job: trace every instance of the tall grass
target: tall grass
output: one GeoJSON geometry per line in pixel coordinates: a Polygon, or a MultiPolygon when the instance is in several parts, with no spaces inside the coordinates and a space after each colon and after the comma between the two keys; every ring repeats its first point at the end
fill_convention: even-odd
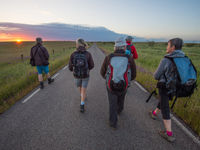
{"type": "MultiPolygon", "coordinates": [[[[152,44],[146,43],[136,43],[134,44],[137,50],[139,58],[135,61],[137,66],[137,75],[136,80],[142,84],[149,92],[151,92],[155,89],[157,81],[153,78],[153,74],[157,68],[161,60],[166,53],[166,49],[167,43],[156,43],[152,44]]],[[[173,110],[177,115],[189,125],[195,131],[200,135],[200,88],[198,88],[194,93],[191,98],[178,98],[178,99],[173,110]],[[184,106],[188,99],[188,103],[186,109],[184,106]]],[[[189,56],[193,63],[196,67],[198,73],[198,77],[197,82],[199,85],[200,81],[200,75],[199,77],[200,69],[200,44],[185,44],[183,48],[183,50],[187,56],[189,56]]],[[[114,43],[110,42],[106,43],[97,43],[97,45],[107,53],[113,52],[113,47],[114,43]]]]}
{"type": "MultiPolygon", "coordinates": [[[[32,67],[29,63],[29,59],[30,51],[31,47],[36,43],[32,42],[27,42],[21,43],[21,45],[20,46],[15,43],[8,42],[6,43],[0,43],[0,99],[0,113],[4,112],[7,109],[12,105],[19,99],[25,95],[35,87],[38,85],[37,76],[37,72],[36,67],[32,67]],[[23,60],[21,60],[21,54],[23,54],[23,60]]],[[[68,60],[70,55],[75,48],[75,43],[73,42],[45,42],[44,45],[47,49],[50,55],[50,66],[49,64],[50,73],[53,74],[57,71],[62,67],[68,63],[68,60]]]]}

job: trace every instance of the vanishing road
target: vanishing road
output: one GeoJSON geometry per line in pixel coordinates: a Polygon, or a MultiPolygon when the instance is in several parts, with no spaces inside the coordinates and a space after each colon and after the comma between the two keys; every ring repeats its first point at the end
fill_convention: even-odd
{"type": "Polygon", "coordinates": [[[14,105],[11,109],[0,115],[0,150],[161,150],[199,150],[200,148],[190,137],[186,135],[181,128],[176,125],[173,120],[172,125],[176,139],[176,143],[170,143],[163,139],[158,134],[158,130],[163,128],[162,120],[155,121],[149,118],[148,111],[156,105],[157,101],[154,97],[149,103],[144,103],[149,94],[143,90],[133,81],[126,96],[125,103],[125,108],[123,112],[119,117],[118,128],[116,131],[112,130],[108,125],[108,103],[107,92],[105,86],[105,81],[100,75],[100,68],[105,56],[94,44],[89,50],[94,58],[95,63],[95,67],[91,72],[91,76],[88,87],[88,91],[86,105],[86,112],[83,114],[79,112],[80,100],[78,89],[75,88],[74,80],[71,72],[65,67],[56,74],[55,82],[51,85],[45,84],[45,88],[42,90],[36,89],[14,105]]]}

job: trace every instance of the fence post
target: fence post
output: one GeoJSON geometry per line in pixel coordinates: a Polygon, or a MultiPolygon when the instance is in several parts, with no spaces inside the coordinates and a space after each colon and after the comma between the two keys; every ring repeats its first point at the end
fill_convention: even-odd
{"type": "Polygon", "coordinates": [[[21,59],[23,62],[23,54],[21,54],[21,59]]]}

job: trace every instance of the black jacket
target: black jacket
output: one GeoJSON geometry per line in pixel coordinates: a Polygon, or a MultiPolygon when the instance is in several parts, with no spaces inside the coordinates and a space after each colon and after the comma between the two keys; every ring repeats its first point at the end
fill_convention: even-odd
{"type": "Polygon", "coordinates": [[[90,70],[94,68],[94,62],[91,54],[87,51],[86,51],[85,47],[79,47],[76,51],[71,54],[69,62],[69,70],[72,71],[73,71],[73,65],[74,67],[73,61],[75,53],[80,52],[84,52],[86,55],[87,60],[88,64],[89,71],[90,70]]]}
{"type": "Polygon", "coordinates": [[[49,54],[46,48],[44,47],[40,44],[37,44],[31,48],[31,50],[30,54],[31,58],[34,58],[36,66],[40,66],[44,65],[44,66],[49,64],[48,59],[49,61],[49,54]]]}

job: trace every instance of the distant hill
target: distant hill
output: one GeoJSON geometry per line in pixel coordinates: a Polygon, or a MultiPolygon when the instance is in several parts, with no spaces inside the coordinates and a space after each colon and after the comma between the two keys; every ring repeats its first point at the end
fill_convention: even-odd
{"type": "MultiPolygon", "coordinates": [[[[71,40],[75,40],[80,37],[88,41],[113,41],[117,38],[121,36],[127,36],[124,34],[119,34],[108,29],[104,27],[94,27],[77,25],[65,24],[57,23],[53,23],[37,25],[22,24],[14,23],[1,23],[0,21],[0,34],[13,35],[22,35],[26,37],[29,37],[33,39],[39,36],[45,39],[46,40],[58,40],[62,41],[71,40]]],[[[148,41],[144,38],[142,38],[134,37],[134,41],[148,41]]]]}

